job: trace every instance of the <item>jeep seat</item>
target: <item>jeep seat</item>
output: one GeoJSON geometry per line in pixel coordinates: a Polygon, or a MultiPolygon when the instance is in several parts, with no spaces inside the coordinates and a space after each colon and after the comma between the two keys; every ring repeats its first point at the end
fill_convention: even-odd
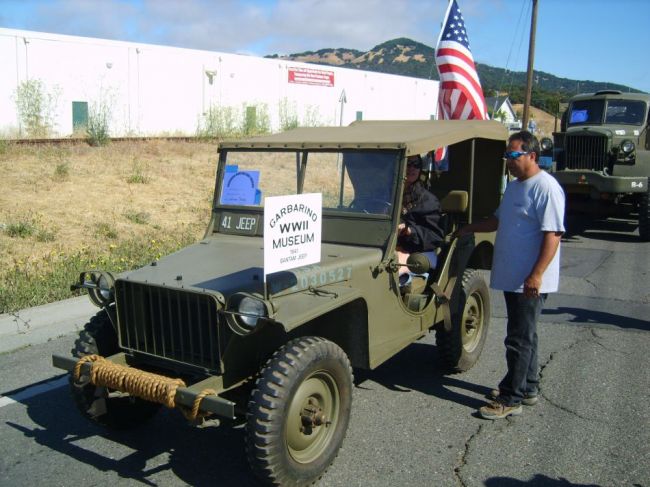
{"type": "Polygon", "coordinates": [[[436,268],[439,255],[444,252],[451,240],[451,234],[459,227],[459,217],[467,211],[469,199],[468,191],[460,190],[451,190],[440,201],[442,213],[440,224],[445,236],[445,242],[437,249],[432,251],[412,253],[408,258],[407,263],[411,277],[402,292],[409,303],[414,297],[425,293],[425,289],[428,282],[435,277],[433,272],[436,268]]]}
{"type": "Polygon", "coordinates": [[[453,190],[448,192],[445,196],[440,199],[440,202],[442,214],[440,221],[440,225],[445,236],[447,237],[456,230],[459,223],[459,216],[467,212],[469,200],[468,192],[463,190],[453,190]]]}

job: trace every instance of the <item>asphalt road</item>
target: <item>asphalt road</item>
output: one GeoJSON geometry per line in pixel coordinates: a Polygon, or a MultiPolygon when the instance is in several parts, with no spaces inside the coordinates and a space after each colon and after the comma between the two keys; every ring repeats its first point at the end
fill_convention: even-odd
{"type": "MultiPolygon", "coordinates": [[[[501,294],[493,294],[492,324],[480,364],[466,374],[445,377],[436,369],[437,352],[432,335],[411,346],[373,372],[357,372],[351,426],[338,458],[319,483],[324,486],[589,486],[650,486],[650,278],[650,243],[638,243],[634,225],[626,220],[595,221],[587,231],[576,221],[563,244],[561,292],[550,297],[539,328],[542,373],[540,402],[516,418],[492,422],[477,418],[474,412],[504,372],[503,342],[505,315],[501,294]]],[[[75,335],[68,333],[58,338],[36,339],[31,345],[0,355],[0,486],[62,485],[238,485],[256,485],[246,466],[242,427],[190,428],[178,412],[166,410],[138,430],[110,433],[80,418],[68,395],[65,378],[49,364],[51,353],[68,353],[75,335]]]]}

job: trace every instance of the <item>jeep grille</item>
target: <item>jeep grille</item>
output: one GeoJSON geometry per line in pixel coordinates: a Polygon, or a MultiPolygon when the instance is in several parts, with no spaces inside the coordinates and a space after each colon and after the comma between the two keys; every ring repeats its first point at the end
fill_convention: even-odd
{"type": "Polygon", "coordinates": [[[578,135],[576,136],[567,136],[565,140],[566,168],[571,169],[581,169],[601,171],[606,167],[608,159],[607,144],[608,139],[604,136],[588,136],[578,135]]]}
{"type": "Polygon", "coordinates": [[[219,327],[216,301],[211,295],[201,293],[142,284],[124,280],[117,280],[115,293],[117,306],[120,343],[122,348],[206,369],[211,373],[220,373],[219,327]]]}

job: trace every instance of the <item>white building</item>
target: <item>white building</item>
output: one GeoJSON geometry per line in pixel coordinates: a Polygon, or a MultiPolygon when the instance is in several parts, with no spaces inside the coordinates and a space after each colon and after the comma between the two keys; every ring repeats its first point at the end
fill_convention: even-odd
{"type": "Polygon", "coordinates": [[[215,52],[0,28],[0,136],[13,137],[23,133],[16,107],[16,89],[26,80],[41,80],[44,91],[55,99],[52,109],[55,135],[66,136],[73,132],[73,121],[83,125],[89,109],[102,103],[110,109],[110,135],[115,136],[136,135],[195,134],[201,117],[212,107],[227,108],[240,119],[246,115],[246,107],[255,107],[258,118],[266,112],[271,129],[278,131],[287,115],[296,117],[301,124],[345,125],[357,119],[428,119],[434,116],[439,82],[364,71],[215,52]],[[343,91],[347,102],[342,105],[343,91]]]}

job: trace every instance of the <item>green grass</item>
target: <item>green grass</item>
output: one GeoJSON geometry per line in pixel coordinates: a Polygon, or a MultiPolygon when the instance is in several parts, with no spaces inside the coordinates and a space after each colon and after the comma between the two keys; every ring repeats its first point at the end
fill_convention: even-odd
{"type": "Polygon", "coordinates": [[[95,225],[96,231],[96,235],[101,238],[104,238],[112,240],[117,239],[118,235],[116,230],[110,223],[104,222],[100,222],[95,225]]]}
{"type": "Polygon", "coordinates": [[[52,253],[39,261],[27,262],[18,261],[0,274],[0,313],[6,313],[68,298],[81,294],[79,290],[71,291],[69,286],[77,280],[81,272],[92,269],[100,269],[116,273],[140,267],[197,240],[196,236],[188,228],[178,238],[159,240],[151,236],[129,240],[110,245],[106,252],[95,252],[90,249],[83,249],[72,254],[52,253]]]}
{"type": "Polygon", "coordinates": [[[58,163],[55,168],[53,176],[55,180],[63,181],[64,180],[68,179],[69,173],[70,172],[69,167],[69,163],[67,162],[61,162],[63,163],[58,163]]]}
{"type": "Polygon", "coordinates": [[[146,184],[150,182],[150,177],[146,172],[146,168],[144,164],[138,159],[134,157],[132,165],[132,171],[130,175],[126,179],[127,183],[132,184],[146,184]]]}
{"type": "Polygon", "coordinates": [[[150,214],[145,212],[137,212],[130,210],[122,214],[126,219],[134,223],[142,225],[149,223],[150,219],[150,214]]]}
{"type": "Polygon", "coordinates": [[[56,240],[56,232],[51,229],[43,227],[39,217],[31,214],[26,217],[21,218],[20,220],[8,223],[3,228],[3,230],[6,235],[13,238],[27,239],[32,237],[38,242],[51,242],[56,240]]]}
{"type": "Polygon", "coordinates": [[[4,230],[6,234],[10,237],[17,238],[27,238],[33,235],[36,231],[36,226],[30,221],[24,220],[7,224],[4,230]]]}

